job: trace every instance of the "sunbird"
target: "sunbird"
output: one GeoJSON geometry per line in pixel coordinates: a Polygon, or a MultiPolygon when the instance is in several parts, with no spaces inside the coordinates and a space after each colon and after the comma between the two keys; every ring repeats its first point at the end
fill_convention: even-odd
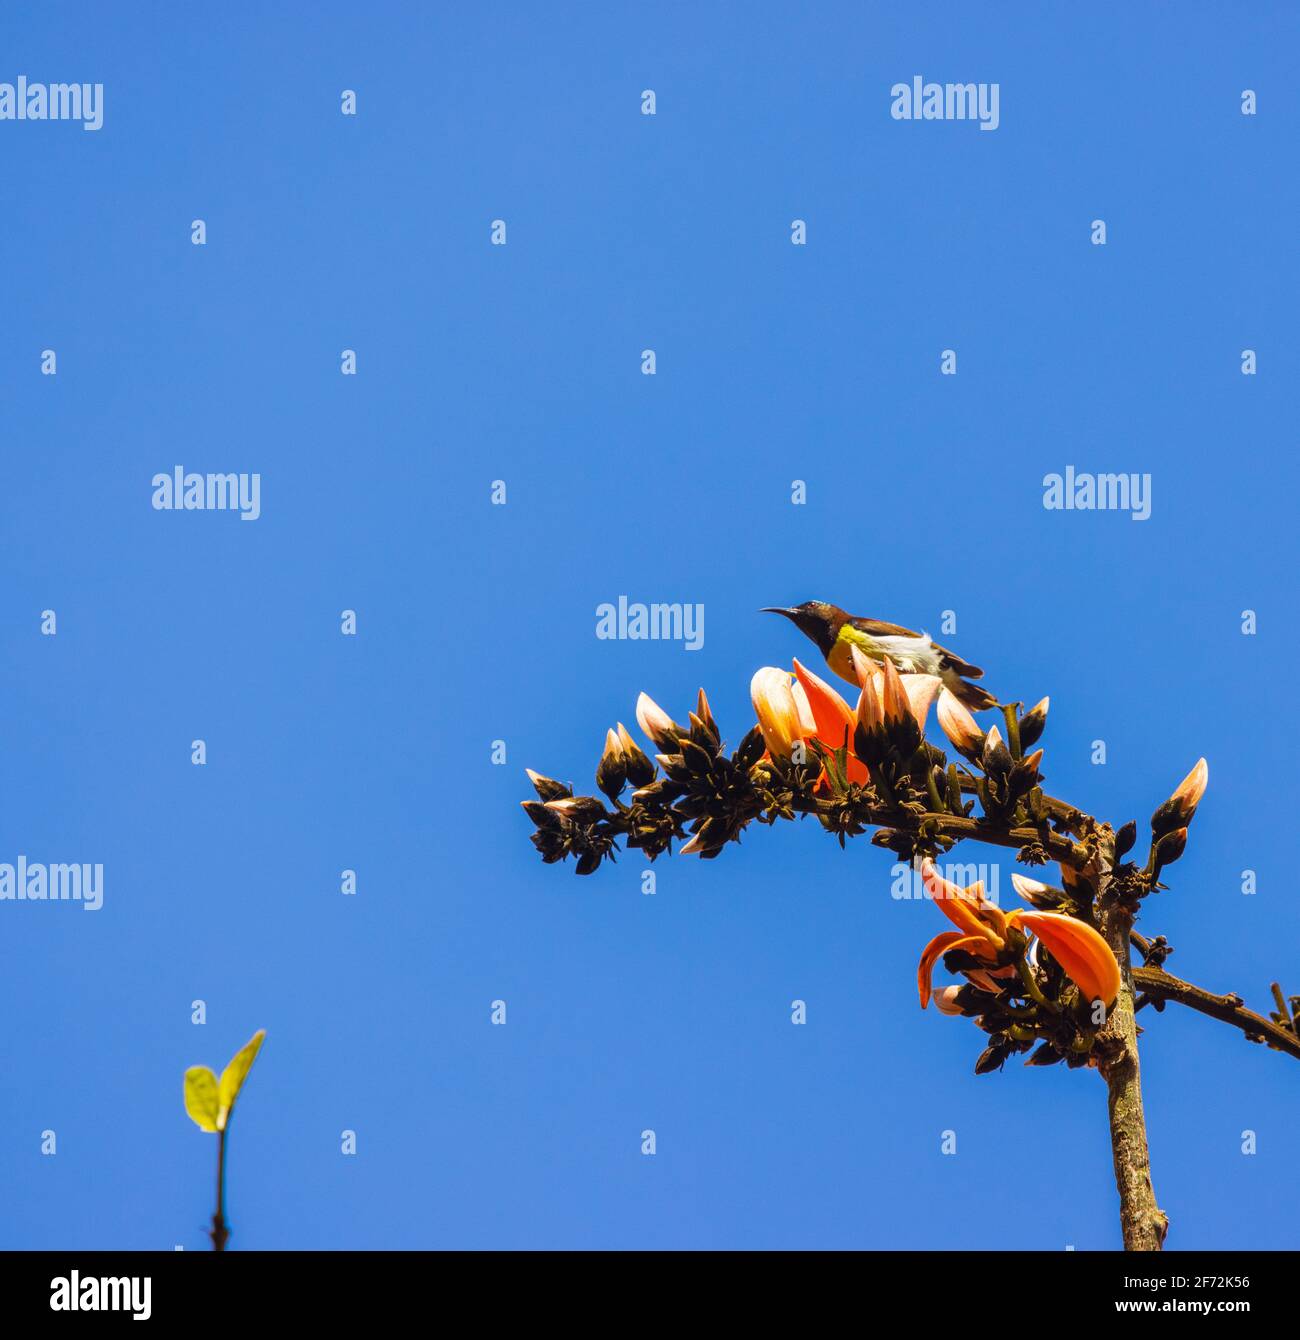
{"type": "Polygon", "coordinates": [[[982,677],[983,672],[932,641],[929,636],[894,624],[851,615],[839,607],[822,601],[808,601],[794,607],[768,607],[759,612],[779,613],[792,621],[818,647],[832,672],[857,688],[858,683],[850,651],[855,645],[860,653],[880,663],[887,657],[901,674],[918,673],[935,675],[967,708],[977,711],[997,706],[997,699],[981,687],[966,681],[982,677]]]}

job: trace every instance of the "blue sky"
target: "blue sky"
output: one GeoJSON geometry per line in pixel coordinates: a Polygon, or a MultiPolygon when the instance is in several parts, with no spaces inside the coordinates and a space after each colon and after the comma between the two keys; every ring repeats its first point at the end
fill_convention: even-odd
{"type": "MultiPolygon", "coordinates": [[[[1093,1074],[1020,1068],[976,1080],[977,1030],[916,1008],[914,962],[941,921],[931,906],[890,899],[890,855],[861,840],[844,852],[811,824],[755,832],[716,862],[663,859],[652,898],[631,855],[586,881],[538,862],[527,840],[525,765],[587,784],[604,734],[644,689],[680,715],[701,683],[732,742],[748,729],[751,672],[802,652],[796,631],[755,610],[815,597],[933,632],[955,610],[954,645],[1005,699],[1050,696],[1048,788],[1114,820],[1145,819],[1202,753],[1212,780],[1187,853],[1141,921],[1177,946],[1170,969],[1266,1009],[1271,978],[1300,992],[1300,904],[1283,850],[1293,823],[1295,600],[1296,12],[1288,6],[817,5],[331,5],[186,12],[158,3],[109,10],[52,4],[0,16],[1,80],[102,81],[105,125],[0,122],[0,394],[4,407],[0,859],[103,862],[104,908],[0,902],[0,1247],[205,1247],[215,1149],[180,1106],[184,1067],[223,1064],[258,1026],[269,1034],[233,1121],[228,1192],[234,1247],[1117,1247],[1103,1085],[1093,1074]],[[913,77],[1000,83],[1001,126],[891,121],[889,87],[913,77]],[[1065,468],[1151,474],[1152,518],[1043,509],[1042,478],[1065,468]],[[150,480],[175,468],[261,474],[262,516],[152,510],[150,480]],[[705,647],[596,639],[596,606],[619,598],[705,604],[705,647]]],[[[1143,1061],[1156,1184],[1177,1247],[1294,1247],[1300,1066],[1173,1006],[1144,1020],[1143,1061]]]]}

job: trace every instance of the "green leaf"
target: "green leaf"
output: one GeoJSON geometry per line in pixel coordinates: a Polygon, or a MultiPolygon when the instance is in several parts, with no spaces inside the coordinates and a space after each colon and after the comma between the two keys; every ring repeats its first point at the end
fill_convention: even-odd
{"type": "Polygon", "coordinates": [[[214,1132],[218,1131],[217,1118],[219,1105],[217,1080],[213,1071],[204,1065],[187,1068],[184,1080],[184,1100],[187,1114],[203,1131],[214,1132]]]}
{"type": "Polygon", "coordinates": [[[232,1108],[264,1040],[266,1030],[258,1030],[249,1041],[232,1059],[221,1075],[218,1098],[220,1108],[228,1110],[232,1108]]]}

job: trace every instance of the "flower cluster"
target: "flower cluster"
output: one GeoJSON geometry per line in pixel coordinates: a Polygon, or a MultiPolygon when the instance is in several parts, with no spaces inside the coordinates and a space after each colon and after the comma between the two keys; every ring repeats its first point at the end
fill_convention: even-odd
{"type": "Polygon", "coordinates": [[[607,733],[591,796],[529,770],[538,799],[521,802],[534,826],[532,841],[546,863],[575,858],[577,874],[591,874],[624,844],[653,860],[680,842],[680,853],[715,859],[752,824],[811,816],[840,842],[873,829],[872,841],[919,865],[926,889],[958,929],[934,937],[922,954],[918,978],[921,1005],[972,1017],[991,1038],[976,1070],[995,1070],[1012,1054],[1031,1051],[1030,1064],[1090,1065],[1096,1039],[1120,990],[1121,968],[1098,928],[1097,889],[1102,850],[1112,862],[1115,896],[1137,899],[1158,888],[1159,871],[1180,856],[1207,778],[1204,760],[1153,816],[1151,853],[1144,868],[1120,860],[1135,843],[1136,824],[1116,833],[1043,792],[1041,739],[1048,719],[1048,698],[1021,712],[1019,703],[1002,707],[1002,723],[985,730],[933,674],[900,674],[887,658],[880,664],[852,651],[860,691],[854,704],[796,659],[791,670],[763,666],[750,683],[756,723],[729,753],[703,690],[682,725],[643,693],[637,702],[636,723],[653,748],[647,754],[621,723],[607,733]],[[942,879],[933,859],[967,837],[1013,848],[1024,865],[1058,864],[1060,886],[1013,875],[1013,884],[1029,908],[1003,913],[977,884],[963,889],[942,879]],[[939,961],[966,981],[934,990],[930,981],[939,961]],[[931,709],[954,758],[925,737],[931,709]]]}
{"type": "Polygon", "coordinates": [[[921,866],[927,892],[958,929],[936,935],[923,950],[918,969],[918,987],[922,1009],[932,1000],[942,1013],[972,1016],[992,1040],[975,1066],[978,1074],[1000,1067],[1008,1056],[1037,1047],[1030,1064],[1051,1064],[1064,1059],[1072,1066],[1087,1064],[1098,1032],[1121,987],[1121,971],[1112,951],[1095,927],[1082,920],[1057,912],[1017,909],[1005,914],[985,896],[980,881],[963,889],[943,878],[928,859],[921,866]],[[932,988],[932,974],[940,956],[951,970],[966,976],[967,985],[932,988]]]}

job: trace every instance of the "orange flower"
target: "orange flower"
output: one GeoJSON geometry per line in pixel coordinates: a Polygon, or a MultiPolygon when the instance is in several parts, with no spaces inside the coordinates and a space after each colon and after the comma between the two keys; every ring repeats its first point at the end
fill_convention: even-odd
{"type": "Polygon", "coordinates": [[[800,719],[799,707],[791,688],[790,673],[774,667],[764,667],[755,673],[751,682],[751,698],[768,751],[775,757],[789,758],[796,743],[804,738],[805,726],[800,719]]]}
{"type": "Polygon", "coordinates": [[[910,715],[923,734],[929,709],[943,684],[937,676],[921,673],[901,675],[887,657],[881,664],[864,655],[854,646],[850,651],[853,666],[861,687],[857,713],[858,720],[869,730],[881,725],[896,725],[910,715]]]}
{"type": "Polygon", "coordinates": [[[801,716],[805,708],[812,723],[812,729],[806,731],[805,738],[815,738],[831,752],[847,746],[845,765],[846,778],[850,783],[865,784],[869,779],[868,769],[853,753],[853,739],[856,722],[855,714],[835,689],[810,671],[796,659],[793,664],[796,681],[794,692],[801,705],[801,716]]]}
{"type": "Polygon", "coordinates": [[[945,736],[957,749],[967,754],[978,754],[983,748],[984,734],[972,715],[954,694],[945,689],[940,693],[937,714],[938,722],[945,736]]]}
{"type": "MultiPolygon", "coordinates": [[[[918,969],[918,988],[922,1009],[931,1001],[933,968],[943,954],[959,947],[991,967],[972,970],[969,976],[982,978],[987,970],[997,976],[1010,975],[1014,968],[996,966],[1000,951],[1005,948],[1007,931],[1012,928],[1037,936],[1088,1000],[1102,1000],[1108,1008],[1118,994],[1121,981],[1119,966],[1109,946],[1097,931],[1078,919],[1057,913],[1018,909],[1005,914],[985,897],[981,882],[962,889],[943,878],[929,857],[921,864],[924,884],[939,907],[959,929],[935,936],[923,951],[918,969]]],[[[987,987],[988,981],[977,981],[978,985],[987,987]]]]}
{"type": "Polygon", "coordinates": [[[793,663],[794,673],[813,720],[815,736],[828,748],[835,749],[848,744],[851,749],[855,720],[854,713],[836,690],[795,659],[793,663]]]}

